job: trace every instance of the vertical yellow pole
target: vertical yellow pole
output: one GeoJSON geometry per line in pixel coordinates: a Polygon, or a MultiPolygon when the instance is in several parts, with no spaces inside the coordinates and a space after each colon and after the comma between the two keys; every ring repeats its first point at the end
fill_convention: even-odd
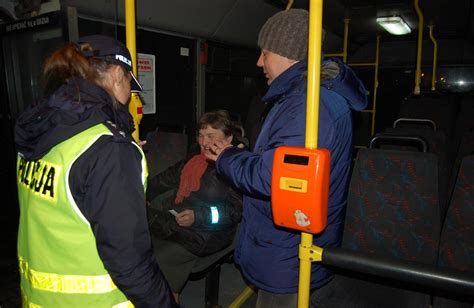
{"type": "MultiPolygon", "coordinates": [[[[126,34],[126,44],[131,54],[133,71],[134,75],[137,76],[137,67],[136,44],[136,31],[135,8],[135,0],[125,0],[125,12],[126,34]]],[[[142,111],[142,104],[139,95],[136,93],[132,93],[129,106],[129,111],[133,118],[134,122],[135,130],[132,135],[135,141],[139,142],[139,125],[143,116],[142,111]]]]}
{"type": "Polygon", "coordinates": [[[433,25],[429,25],[429,32],[430,38],[433,43],[434,54],[433,55],[433,62],[432,79],[431,90],[434,91],[436,90],[436,82],[437,74],[436,76],[437,68],[437,59],[438,45],[436,39],[434,38],[433,31],[433,25]]]}
{"type": "Polygon", "coordinates": [[[377,35],[376,40],[376,54],[375,59],[374,76],[374,80],[373,101],[372,115],[371,132],[371,136],[373,136],[375,131],[375,126],[376,106],[377,99],[378,79],[379,60],[380,44],[380,35],[377,35]]]}
{"type": "Polygon", "coordinates": [[[344,21],[344,32],[343,51],[343,62],[346,63],[347,63],[347,54],[348,44],[348,40],[349,24],[350,20],[349,18],[345,18],[344,21]]]}
{"type": "MultiPolygon", "coordinates": [[[[322,32],[322,24],[323,0],[310,0],[309,19],[308,63],[308,76],[306,122],[305,147],[311,149],[317,148],[318,134],[319,105],[320,87],[321,54],[322,32]]],[[[300,251],[300,266],[299,277],[298,308],[305,308],[309,307],[309,297],[311,274],[311,260],[301,257],[301,248],[300,251]]],[[[309,249],[313,244],[313,235],[308,233],[301,233],[301,240],[300,247],[309,249]]]]}
{"type": "Polygon", "coordinates": [[[419,0],[414,0],[415,8],[416,11],[419,19],[418,28],[418,36],[417,57],[416,67],[415,78],[415,84],[414,93],[415,95],[419,95],[421,91],[420,92],[421,74],[421,66],[422,50],[423,34],[424,20],[423,15],[419,6],[419,0]]]}
{"type": "Polygon", "coordinates": [[[322,0],[310,0],[309,21],[308,61],[308,76],[307,99],[306,120],[305,143],[305,147],[311,149],[317,148],[318,134],[319,105],[320,85],[321,56],[322,24],[322,0]]]}
{"type": "Polygon", "coordinates": [[[286,5],[286,10],[292,9],[291,8],[293,4],[294,0],[289,0],[287,6],[286,5]]]}

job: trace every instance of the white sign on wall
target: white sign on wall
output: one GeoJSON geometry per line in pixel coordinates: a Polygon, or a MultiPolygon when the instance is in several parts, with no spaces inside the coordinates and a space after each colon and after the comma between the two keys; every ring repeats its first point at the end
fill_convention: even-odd
{"type": "Polygon", "coordinates": [[[141,100],[143,104],[143,114],[152,114],[156,113],[155,72],[155,55],[147,54],[137,53],[138,71],[138,80],[142,86],[143,90],[140,94],[141,100]]]}

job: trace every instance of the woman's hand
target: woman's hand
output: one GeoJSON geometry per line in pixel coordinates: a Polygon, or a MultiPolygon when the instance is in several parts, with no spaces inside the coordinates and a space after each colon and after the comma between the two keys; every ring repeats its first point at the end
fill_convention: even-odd
{"type": "Polygon", "coordinates": [[[193,224],[195,220],[194,211],[190,209],[187,209],[180,212],[176,215],[176,221],[180,227],[189,227],[193,224]]]}

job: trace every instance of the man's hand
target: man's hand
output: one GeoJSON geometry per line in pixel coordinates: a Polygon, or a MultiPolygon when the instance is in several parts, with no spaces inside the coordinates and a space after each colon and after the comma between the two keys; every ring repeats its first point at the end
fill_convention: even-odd
{"type": "Polygon", "coordinates": [[[176,221],[180,227],[189,227],[193,224],[195,220],[194,211],[190,209],[187,209],[180,212],[176,215],[176,221]]]}
{"type": "MultiPolygon", "coordinates": [[[[210,146],[209,150],[205,154],[206,158],[213,161],[216,161],[219,157],[222,152],[228,148],[233,147],[233,145],[224,141],[219,141],[221,142],[217,142],[210,146]]],[[[237,147],[241,149],[245,147],[242,143],[237,146],[237,147]]]]}

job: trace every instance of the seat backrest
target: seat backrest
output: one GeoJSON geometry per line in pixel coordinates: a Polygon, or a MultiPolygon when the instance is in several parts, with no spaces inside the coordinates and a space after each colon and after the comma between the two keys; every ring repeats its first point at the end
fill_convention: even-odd
{"type": "Polygon", "coordinates": [[[460,141],[451,171],[450,186],[450,192],[454,191],[454,188],[459,170],[462,161],[464,157],[469,155],[474,154],[474,128],[470,128],[465,131],[460,141]]]}
{"type": "Polygon", "coordinates": [[[474,120],[473,122],[474,114],[474,97],[470,95],[464,97],[460,104],[459,112],[458,112],[456,120],[456,124],[454,140],[454,147],[457,148],[463,136],[466,131],[474,129],[474,120]]]}
{"type": "Polygon", "coordinates": [[[409,99],[402,101],[399,114],[399,118],[423,118],[431,120],[435,122],[438,130],[440,130],[444,132],[447,138],[451,138],[454,130],[456,113],[456,106],[450,99],[438,98],[421,98],[417,99],[409,99]]]}
{"type": "MultiPolygon", "coordinates": [[[[372,256],[389,257],[394,259],[416,261],[432,265],[436,264],[440,225],[439,220],[437,159],[433,153],[375,149],[360,149],[357,156],[350,184],[342,244],[345,248],[372,256]]],[[[387,279],[381,279],[366,273],[353,273],[346,271],[342,272],[335,269],[336,275],[332,282],[327,286],[331,295],[321,300],[314,299],[315,305],[325,307],[428,307],[431,299],[429,291],[418,288],[414,290],[412,286],[387,279]]]]}
{"type": "Polygon", "coordinates": [[[455,165],[458,169],[459,168],[461,161],[464,157],[473,153],[474,151],[474,126],[473,128],[467,129],[463,134],[456,154],[455,165]]]}
{"type": "Polygon", "coordinates": [[[437,157],[431,153],[411,152],[371,149],[361,149],[358,154],[351,181],[349,192],[343,241],[343,247],[375,255],[392,257],[399,259],[417,261],[429,264],[436,264],[440,227],[439,215],[437,157]]]}
{"type": "Polygon", "coordinates": [[[439,265],[445,267],[449,267],[461,270],[474,272],[474,177],[474,155],[468,155],[463,160],[457,178],[455,187],[441,235],[439,265]]]}
{"type": "Polygon", "coordinates": [[[452,161],[451,154],[448,154],[448,151],[444,132],[437,130],[436,131],[427,129],[404,128],[400,128],[389,128],[385,129],[385,132],[392,135],[411,136],[420,136],[425,140],[428,146],[428,152],[435,154],[438,159],[438,179],[439,187],[438,189],[440,201],[440,222],[444,220],[448,202],[449,183],[449,179],[451,175],[452,165],[452,161]]]}
{"type": "Polygon", "coordinates": [[[150,177],[155,175],[165,170],[176,163],[186,158],[188,143],[188,136],[183,133],[154,131],[147,134],[146,155],[150,177]]]}
{"type": "MultiPolygon", "coordinates": [[[[453,194],[442,230],[440,241],[440,246],[438,266],[474,273],[474,167],[474,155],[470,155],[465,157],[462,161],[455,186],[453,194]]],[[[465,296],[458,296],[451,294],[438,294],[434,297],[433,306],[437,308],[456,307],[473,307],[474,303],[474,295],[469,298],[465,296]]]]}

